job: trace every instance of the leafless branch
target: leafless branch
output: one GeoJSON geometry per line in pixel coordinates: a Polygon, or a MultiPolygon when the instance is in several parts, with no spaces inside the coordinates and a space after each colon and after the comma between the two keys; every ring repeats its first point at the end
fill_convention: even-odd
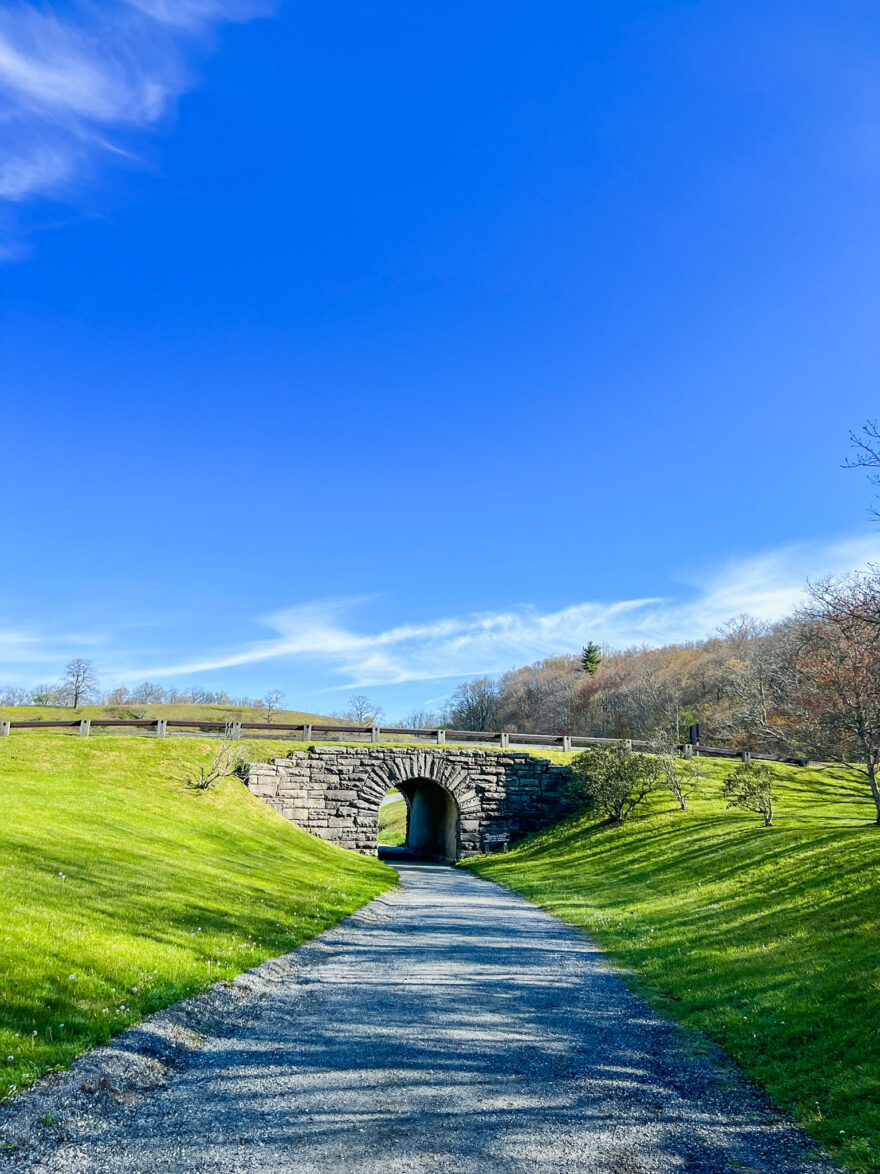
{"type": "Polygon", "coordinates": [[[238,738],[224,737],[221,741],[216,752],[207,764],[203,762],[195,764],[183,778],[185,785],[193,789],[203,791],[210,789],[223,778],[241,774],[245,765],[245,759],[238,746],[238,738]]]}

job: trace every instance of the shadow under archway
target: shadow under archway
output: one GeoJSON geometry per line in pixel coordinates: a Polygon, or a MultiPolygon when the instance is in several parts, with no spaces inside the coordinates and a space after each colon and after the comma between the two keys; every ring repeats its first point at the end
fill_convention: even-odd
{"type": "Polygon", "coordinates": [[[454,796],[444,787],[432,779],[416,778],[395,784],[397,789],[403,795],[407,808],[406,840],[404,846],[394,848],[379,844],[379,855],[388,859],[408,858],[450,862],[459,858],[459,808],[454,796]]]}

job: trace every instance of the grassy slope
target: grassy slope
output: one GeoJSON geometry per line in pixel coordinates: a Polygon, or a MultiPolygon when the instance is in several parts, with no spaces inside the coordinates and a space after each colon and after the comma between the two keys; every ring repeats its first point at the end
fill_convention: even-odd
{"type": "Polygon", "coordinates": [[[401,796],[393,802],[380,807],[378,840],[381,844],[391,846],[402,846],[406,840],[406,826],[407,820],[405,799],[401,796]]]}
{"type": "MultiPolygon", "coordinates": [[[[208,756],[217,743],[206,739],[123,738],[94,733],[89,739],[23,734],[0,741],[0,1097],[77,1054],[146,1014],[299,945],[395,882],[395,874],[380,862],[336,849],[300,831],[250,795],[238,780],[227,780],[212,792],[195,793],[174,780],[189,762],[208,756]]],[[[263,740],[254,746],[254,757],[268,757],[274,745],[263,740]]],[[[281,754],[291,747],[286,741],[273,752],[281,754]]]]}
{"type": "Polygon", "coordinates": [[[712,763],[702,797],[683,814],[666,794],[655,797],[649,813],[615,829],[588,815],[575,816],[508,853],[467,862],[475,871],[512,887],[550,911],[586,929],[597,938],[650,1002],[663,1013],[712,1036],[819,1140],[854,1170],[880,1170],[880,837],[865,783],[848,770],[779,768],[777,827],[763,831],[758,817],[726,810],[716,795],[725,764],[712,763]]]}
{"type": "MultiPolygon", "coordinates": [[[[143,705],[128,703],[114,706],[84,705],[75,710],[71,707],[43,706],[0,707],[0,720],[37,721],[87,719],[95,721],[101,718],[142,718],[202,721],[221,721],[232,720],[266,722],[265,710],[231,705],[205,705],[171,704],[143,705]]],[[[338,720],[319,715],[297,711],[279,710],[272,714],[272,722],[296,724],[306,721],[318,724],[338,720]]]]}

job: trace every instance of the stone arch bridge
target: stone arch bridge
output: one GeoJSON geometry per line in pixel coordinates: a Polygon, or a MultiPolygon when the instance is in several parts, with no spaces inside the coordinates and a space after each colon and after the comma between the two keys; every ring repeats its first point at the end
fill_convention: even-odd
{"type": "Polygon", "coordinates": [[[407,848],[422,855],[442,860],[453,860],[495,849],[557,821],[573,809],[565,791],[569,769],[529,754],[467,748],[353,747],[325,746],[296,752],[267,764],[250,764],[247,779],[249,789],[283,815],[308,831],[342,847],[376,856],[378,849],[379,806],[387,792],[396,786],[407,803],[407,848]]]}

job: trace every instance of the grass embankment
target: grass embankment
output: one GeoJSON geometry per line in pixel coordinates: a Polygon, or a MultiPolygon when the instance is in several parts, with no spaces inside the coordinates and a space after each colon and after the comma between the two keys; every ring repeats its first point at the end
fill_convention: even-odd
{"type": "MultiPolygon", "coordinates": [[[[77,708],[61,706],[34,706],[0,707],[0,720],[19,721],[88,720],[97,721],[101,719],[157,719],[192,721],[194,725],[202,721],[230,721],[267,722],[266,709],[225,705],[168,704],[143,705],[128,702],[120,705],[83,705],[77,708]]],[[[299,711],[277,710],[270,715],[273,723],[299,724],[305,722],[316,724],[326,723],[345,724],[343,720],[299,711]]]]}
{"type": "MultiPolygon", "coordinates": [[[[186,766],[215,752],[217,740],[128,738],[94,734],[88,740],[30,732],[0,740],[0,1097],[29,1083],[46,1070],[66,1065],[78,1054],[147,1014],[298,946],[397,881],[385,864],[324,844],[284,820],[232,778],[209,792],[194,792],[178,781],[186,766]]],[[[287,752],[292,744],[259,742],[253,746],[254,759],[287,752]]]]}
{"type": "Polygon", "coordinates": [[[380,808],[378,842],[383,845],[390,846],[403,846],[406,841],[407,817],[406,804],[402,795],[398,795],[392,802],[387,802],[380,808]]]}
{"type": "Polygon", "coordinates": [[[508,885],[551,912],[589,931],[627,972],[630,981],[663,1014],[710,1035],[818,1139],[854,1171],[880,1170],[880,834],[864,780],[848,770],[779,768],[777,826],[764,830],[758,816],[726,810],[717,793],[727,764],[707,761],[703,795],[681,813],[668,793],[654,795],[649,811],[613,828],[588,814],[578,815],[524,842],[509,853],[466,862],[477,872],[508,885]]]}

